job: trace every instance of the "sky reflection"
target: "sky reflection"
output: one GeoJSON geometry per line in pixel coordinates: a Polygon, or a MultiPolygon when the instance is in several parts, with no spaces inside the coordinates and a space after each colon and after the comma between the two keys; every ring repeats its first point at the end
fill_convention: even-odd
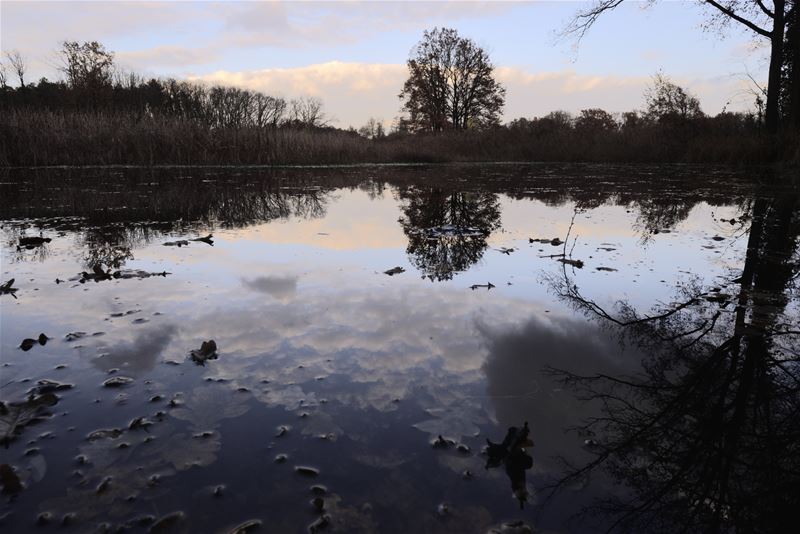
{"type": "MultiPolygon", "coordinates": [[[[746,244],[740,227],[721,220],[741,217],[741,197],[705,202],[684,198],[663,206],[625,189],[572,198],[550,198],[551,191],[523,184],[510,191],[491,184],[483,194],[448,184],[409,183],[407,177],[397,181],[313,182],[309,199],[264,180],[253,191],[222,179],[197,193],[198,204],[185,207],[194,217],[154,222],[91,219],[85,211],[79,220],[18,217],[28,207],[9,202],[3,209],[9,216],[0,229],[3,280],[16,278],[17,299],[4,295],[1,302],[2,399],[21,400],[43,377],[75,385],[60,393],[56,415],[11,442],[6,454],[27,485],[18,501],[2,505],[15,511],[11,531],[25,531],[39,512],[78,513],[80,527],[108,520],[118,525],[151,511],[155,501],[184,512],[186,529],[229,527],[270,510],[274,516],[262,519],[277,530],[298,530],[314,520],[307,507],[309,481],[292,472],[294,465],[311,465],[321,471],[317,481],[329,487],[326,503],[339,531],[483,531],[508,519],[522,519],[543,529],[569,530],[564,521],[593,496],[609,492],[610,484],[600,473],[570,486],[570,492],[537,511],[540,487],[559,473],[558,454],[577,460],[589,458],[584,435],[564,430],[596,412],[596,405],[582,402],[541,370],[549,366],[584,373],[636,373],[645,354],[575,311],[553,292],[552,277],[567,273],[586,295],[611,306],[620,298],[645,307],[672,300],[683,285],[738,275],[746,244]],[[483,470],[485,440],[501,441],[508,427],[525,423],[530,424],[534,465],[528,477],[529,506],[520,511],[503,470],[483,470]],[[120,260],[114,268],[170,273],[163,277],[79,282],[88,257],[110,257],[120,260]],[[586,264],[578,270],[550,258],[565,248],[530,239],[565,237],[573,217],[570,250],[586,264]],[[13,247],[19,234],[52,236],[45,253],[29,254],[13,247]],[[476,239],[443,241],[429,230],[447,225],[476,229],[476,239]],[[187,354],[214,338],[219,358],[195,366],[187,354]],[[213,508],[203,503],[221,483],[235,496],[213,508]],[[214,233],[214,247],[196,241],[179,249],[162,243],[214,233]],[[16,346],[41,331],[54,339],[25,353],[16,346]],[[222,221],[216,195],[229,195],[237,215],[222,221]],[[113,375],[133,378],[132,384],[115,390],[101,385],[113,375]],[[467,448],[439,450],[430,445],[440,435],[467,448]],[[78,454],[92,458],[75,481],[70,478],[78,454]],[[97,429],[119,430],[119,436],[87,439],[97,429]],[[442,267],[440,251],[465,260],[442,267]],[[109,476],[113,486],[98,500],[97,487],[109,476]],[[131,423],[140,416],[150,423],[146,431],[131,423]],[[406,271],[390,277],[383,272],[397,265],[406,271]],[[440,503],[449,503],[449,517],[436,512],[440,503]],[[437,255],[416,254],[432,244],[437,255]],[[277,454],[287,454],[286,465],[273,462],[277,454]],[[69,332],[87,333],[69,342],[69,332]],[[55,440],[38,436],[53,431],[55,440]]],[[[160,187],[167,196],[172,183],[167,175],[160,187]]]]}

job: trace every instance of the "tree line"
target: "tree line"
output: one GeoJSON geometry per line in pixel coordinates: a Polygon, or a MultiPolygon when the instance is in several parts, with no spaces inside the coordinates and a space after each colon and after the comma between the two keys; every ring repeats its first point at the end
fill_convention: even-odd
{"type": "MultiPolygon", "coordinates": [[[[615,114],[596,108],[582,109],[576,116],[559,110],[542,117],[520,118],[501,124],[506,90],[494,77],[494,66],[485,50],[453,29],[435,28],[425,32],[407,59],[408,77],[399,94],[402,113],[387,131],[382,121],[372,118],[360,128],[339,129],[332,127],[319,98],[286,99],[251,90],[172,79],[149,79],[117,69],[113,53],[98,42],[63,42],[57,56],[61,80],[27,83],[25,59],[16,51],[6,52],[0,75],[0,164],[219,163],[343,163],[397,161],[555,160],[572,161],[768,161],[776,158],[800,160],[800,150],[792,151],[792,143],[777,144],[764,137],[770,109],[766,93],[756,95],[754,111],[743,113],[722,112],[713,118],[704,114],[696,97],[659,72],[644,95],[644,109],[615,114]],[[159,146],[165,142],[177,143],[181,131],[180,148],[159,146]],[[124,137],[130,148],[110,146],[124,137]],[[15,88],[10,86],[9,76],[18,78],[15,88]],[[290,132],[305,132],[300,145],[296,134],[290,132]]],[[[797,102],[792,95],[795,54],[784,54],[780,108],[785,125],[791,123],[797,102]]],[[[787,51],[798,45],[796,30],[786,32],[787,51]]],[[[787,12],[792,22],[797,18],[794,9],[787,12]]]]}
{"type": "Polygon", "coordinates": [[[295,126],[322,128],[328,124],[321,99],[305,97],[290,100],[244,89],[216,85],[212,86],[174,79],[145,79],[134,73],[126,73],[119,70],[114,63],[114,53],[96,41],[88,42],[67,41],[62,44],[58,54],[62,79],[54,82],[42,77],[38,83],[26,84],[24,78],[27,70],[24,59],[17,51],[6,52],[6,61],[19,82],[15,89],[8,85],[8,67],[0,68],[0,108],[7,109],[33,108],[54,111],[84,111],[126,113],[142,118],[156,114],[193,121],[211,128],[229,128],[295,126]]]}

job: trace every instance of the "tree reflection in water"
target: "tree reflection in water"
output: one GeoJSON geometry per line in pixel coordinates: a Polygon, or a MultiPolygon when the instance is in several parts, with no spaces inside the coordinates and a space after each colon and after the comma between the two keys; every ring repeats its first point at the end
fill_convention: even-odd
{"type": "MultiPolygon", "coordinates": [[[[124,175],[106,174],[88,177],[80,173],[27,175],[24,189],[26,198],[14,198],[1,210],[4,217],[22,220],[17,229],[10,223],[8,231],[15,241],[22,235],[44,231],[61,232],[68,231],[75,232],[83,266],[89,269],[101,264],[110,269],[120,269],[133,258],[135,250],[168,235],[192,234],[202,230],[207,233],[215,228],[235,228],[292,217],[310,219],[324,216],[331,186],[324,188],[295,179],[290,185],[282,178],[268,173],[260,176],[217,174],[205,171],[200,178],[179,171],[130,169],[124,175]],[[24,200],[29,196],[42,198],[42,202],[31,203],[24,200]]],[[[17,254],[17,260],[46,259],[47,247],[38,247],[33,252],[24,251],[17,254]]]]}
{"type": "Polygon", "coordinates": [[[403,217],[399,221],[408,240],[407,253],[410,260],[424,276],[433,281],[451,280],[455,273],[464,271],[479,261],[488,245],[486,240],[492,232],[500,227],[500,207],[498,195],[493,193],[461,191],[446,191],[440,188],[423,188],[413,187],[400,190],[399,195],[402,202],[403,217]]]}
{"type": "Polygon", "coordinates": [[[621,496],[599,500],[589,511],[609,516],[608,531],[786,532],[794,520],[800,501],[800,337],[797,293],[800,204],[794,193],[778,197],[758,197],[743,215],[751,222],[744,267],[720,288],[703,288],[698,283],[683,289],[679,301],[645,316],[623,301],[610,313],[583,295],[566,270],[554,286],[562,297],[618,332],[625,343],[635,343],[652,356],[645,360],[641,372],[633,376],[581,375],[553,368],[549,371],[576,391],[581,399],[600,404],[600,415],[586,420],[579,429],[591,437],[594,459],[582,465],[568,465],[565,475],[550,488],[557,491],[597,470],[604,470],[625,488],[621,496]]]}

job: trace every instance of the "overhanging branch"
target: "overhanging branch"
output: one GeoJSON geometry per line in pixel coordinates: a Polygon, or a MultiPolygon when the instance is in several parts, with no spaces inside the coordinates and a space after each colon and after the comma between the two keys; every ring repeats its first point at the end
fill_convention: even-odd
{"type": "Polygon", "coordinates": [[[731,9],[714,0],[702,0],[706,3],[712,6],[730,18],[737,21],[759,34],[767,38],[772,38],[772,32],[765,30],[754,23],[737,14],[731,9]]]}

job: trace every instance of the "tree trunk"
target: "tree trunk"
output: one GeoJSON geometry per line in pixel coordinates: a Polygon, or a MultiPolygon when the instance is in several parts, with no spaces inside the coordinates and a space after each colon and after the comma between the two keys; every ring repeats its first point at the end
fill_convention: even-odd
{"type": "Polygon", "coordinates": [[[779,107],[781,87],[781,75],[783,64],[783,57],[785,22],[785,0],[774,0],[774,11],[773,28],[771,34],[771,53],[769,69],[766,111],[766,128],[771,133],[777,133],[780,123],[780,111],[779,107]]]}
{"type": "Polygon", "coordinates": [[[791,128],[800,132],[800,11],[796,3],[787,22],[787,42],[791,47],[783,52],[788,55],[791,68],[786,90],[788,91],[788,114],[790,121],[791,128]]]}

